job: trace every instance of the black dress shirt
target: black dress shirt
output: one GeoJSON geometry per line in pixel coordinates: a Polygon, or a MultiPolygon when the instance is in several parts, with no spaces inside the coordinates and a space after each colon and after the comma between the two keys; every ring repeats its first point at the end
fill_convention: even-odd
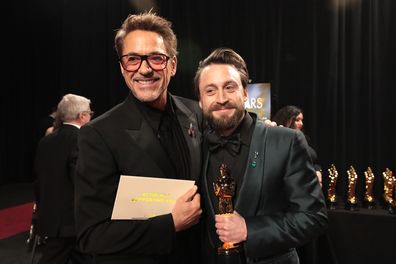
{"type": "Polygon", "coordinates": [[[134,97],[133,96],[135,102],[145,119],[153,130],[154,134],[157,135],[159,142],[167,154],[170,163],[173,171],[166,171],[165,174],[167,178],[182,179],[190,179],[190,155],[188,149],[187,143],[185,139],[180,125],[175,112],[175,107],[171,96],[168,95],[167,104],[164,111],[159,110],[151,107],[146,104],[141,102],[134,97]]]}
{"type": "MultiPolygon", "coordinates": [[[[222,137],[226,140],[236,134],[240,133],[240,144],[239,153],[234,155],[228,151],[226,146],[216,148],[213,152],[209,152],[209,156],[208,167],[206,175],[207,178],[208,188],[214,208],[215,212],[218,213],[218,198],[215,196],[213,184],[216,180],[219,174],[219,168],[221,164],[225,164],[228,168],[231,176],[234,180],[236,184],[236,189],[235,194],[233,197],[233,203],[235,206],[235,201],[243,179],[248,157],[250,143],[252,135],[254,128],[254,122],[251,116],[245,111],[245,116],[238,127],[233,134],[228,137],[222,137]]],[[[210,131],[207,133],[215,133],[214,131],[210,131]]]]}

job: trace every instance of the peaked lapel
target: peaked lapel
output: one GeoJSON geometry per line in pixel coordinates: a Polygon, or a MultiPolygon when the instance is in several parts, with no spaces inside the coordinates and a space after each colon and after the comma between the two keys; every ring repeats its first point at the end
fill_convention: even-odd
{"type": "Polygon", "coordinates": [[[263,123],[256,121],[255,127],[250,144],[248,159],[244,176],[235,204],[234,209],[240,214],[245,217],[255,215],[261,200],[262,190],[261,192],[262,186],[264,169],[265,159],[265,149],[266,145],[268,128],[263,123]],[[253,196],[256,199],[252,199],[253,196]],[[261,197],[258,200],[257,197],[261,197]]]}
{"type": "Polygon", "coordinates": [[[201,138],[200,125],[196,113],[192,112],[179,98],[169,94],[172,98],[176,107],[175,111],[178,119],[185,139],[188,146],[189,151],[190,155],[190,175],[186,175],[186,179],[187,178],[198,181],[199,179],[201,168],[201,138]]]}
{"type": "Polygon", "coordinates": [[[135,103],[134,102],[130,94],[124,102],[124,113],[128,116],[126,120],[129,120],[126,125],[126,131],[130,137],[139,148],[144,151],[147,155],[160,170],[164,174],[160,175],[149,175],[152,176],[165,177],[167,171],[171,171],[172,169],[168,156],[163,149],[159,140],[146,120],[144,119],[135,103]]]}

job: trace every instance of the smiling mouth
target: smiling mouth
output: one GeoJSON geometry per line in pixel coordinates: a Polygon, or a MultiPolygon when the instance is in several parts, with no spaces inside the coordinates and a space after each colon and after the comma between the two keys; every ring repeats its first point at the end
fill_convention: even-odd
{"type": "Polygon", "coordinates": [[[235,108],[219,108],[221,109],[217,109],[213,110],[213,112],[220,113],[227,113],[235,108]]]}
{"type": "Polygon", "coordinates": [[[154,83],[156,80],[157,79],[151,79],[147,80],[134,80],[140,84],[147,85],[154,83]]]}

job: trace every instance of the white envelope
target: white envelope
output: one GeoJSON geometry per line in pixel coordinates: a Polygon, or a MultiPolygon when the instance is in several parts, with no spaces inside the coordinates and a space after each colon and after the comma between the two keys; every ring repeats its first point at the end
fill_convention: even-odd
{"type": "Polygon", "coordinates": [[[149,177],[121,175],[111,218],[113,220],[141,220],[160,215],[167,214],[171,212],[178,197],[184,194],[194,186],[195,181],[191,180],[185,180],[149,177]]]}

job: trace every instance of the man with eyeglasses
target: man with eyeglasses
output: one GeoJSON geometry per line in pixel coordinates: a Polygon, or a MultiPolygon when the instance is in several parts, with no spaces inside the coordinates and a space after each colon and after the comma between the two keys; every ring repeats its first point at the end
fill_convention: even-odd
{"type": "Polygon", "coordinates": [[[152,13],[129,15],[115,35],[115,47],[119,57],[120,70],[130,91],[126,100],[93,121],[81,130],[79,145],[80,151],[77,169],[76,194],[76,220],[80,246],[86,252],[93,254],[96,263],[201,263],[199,259],[199,228],[197,224],[201,215],[200,198],[196,185],[177,200],[171,213],[150,218],[146,220],[111,220],[111,217],[120,175],[126,175],[198,180],[200,172],[200,134],[201,112],[197,102],[172,95],[167,91],[171,78],[175,75],[177,67],[177,40],[169,21],[152,13]]]}
{"type": "Polygon", "coordinates": [[[66,94],[58,104],[56,120],[60,123],[54,131],[40,140],[37,150],[35,159],[34,168],[37,178],[35,185],[35,194],[37,209],[37,234],[46,242],[41,246],[42,256],[39,262],[41,264],[52,263],[68,263],[69,259],[73,263],[90,263],[90,257],[82,253],[77,247],[74,214],[74,191],[75,173],[78,151],[78,134],[80,128],[91,120],[90,100],[84,97],[73,94],[66,94]]]}

